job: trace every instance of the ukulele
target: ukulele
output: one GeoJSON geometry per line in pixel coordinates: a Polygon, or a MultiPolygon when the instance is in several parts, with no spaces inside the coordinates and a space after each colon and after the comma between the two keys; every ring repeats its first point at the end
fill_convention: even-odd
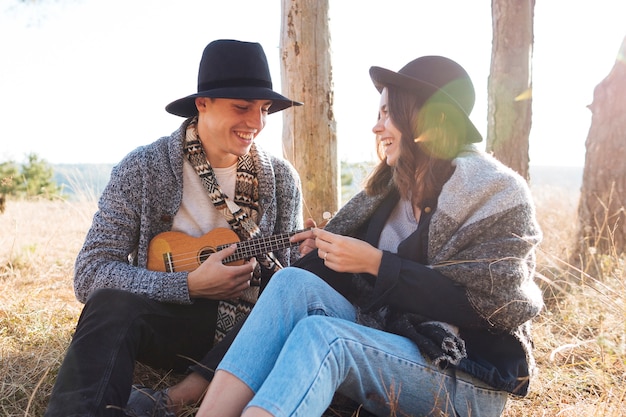
{"type": "Polygon", "coordinates": [[[225,228],[217,228],[198,238],[190,236],[182,232],[172,231],[163,232],[155,236],[148,245],[147,269],[155,271],[168,272],[193,271],[212,254],[228,247],[234,243],[238,244],[236,251],[221,262],[225,264],[240,265],[247,259],[276,250],[298,245],[299,243],[290,242],[288,238],[307,229],[298,230],[293,232],[274,235],[267,237],[256,238],[245,241],[240,241],[239,237],[233,230],[225,228]]]}

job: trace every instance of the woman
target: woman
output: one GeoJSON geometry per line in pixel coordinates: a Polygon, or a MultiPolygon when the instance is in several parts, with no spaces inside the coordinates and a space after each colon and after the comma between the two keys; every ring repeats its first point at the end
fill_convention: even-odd
{"type": "Polygon", "coordinates": [[[275,274],[220,365],[199,410],[197,416],[320,416],[329,405],[336,391],[352,399],[376,415],[426,415],[499,416],[509,395],[525,396],[534,367],[529,322],[542,308],[541,294],[533,279],[536,247],[541,237],[528,187],[522,178],[471,144],[482,139],[468,117],[474,103],[474,89],[467,72],[455,62],[443,57],[428,56],[416,59],[397,72],[372,66],[370,76],[381,95],[378,120],[374,128],[381,161],[369,178],[364,191],[352,198],[323,229],[313,229],[316,249],[303,258],[296,268],[287,268],[275,274]]]}

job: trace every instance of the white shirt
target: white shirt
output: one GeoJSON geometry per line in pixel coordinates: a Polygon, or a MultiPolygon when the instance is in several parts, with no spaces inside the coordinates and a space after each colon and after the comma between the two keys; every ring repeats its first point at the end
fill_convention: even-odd
{"type": "MultiPolygon", "coordinates": [[[[231,228],[222,214],[217,211],[208,195],[208,193],[197,173],[189,161],[185,160],[183,164],[183,195],[181,205],[173,220],[172,230],[182,232],[194,237],[200,237],[212,230],[218,227],[231,228]]],[[[218,183],[223,192],[231,199],[234,198],[236,177],[237,163],[227,168],[213,168],[218,183]]]]}

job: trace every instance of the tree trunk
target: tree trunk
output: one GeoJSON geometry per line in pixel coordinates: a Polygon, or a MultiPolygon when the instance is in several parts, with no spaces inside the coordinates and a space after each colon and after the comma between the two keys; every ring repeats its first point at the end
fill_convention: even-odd
{"type": "Polygon", "coordinates": [[[626,36],[622,43],[618,57],[613,68],[606,78],[595,88],[593,102],[589,107],[592,113],[592,119],[586,142],[586,153],[582,187],[578,210],[579,218],[579,234],[582,250],[600,253],[619,256],[625,252],[626,240],[626,110],[626,36]]]}
{"type": "Polygon", "coordinates": [[[533,43],[534,0],[492,0],[493,41],[491,66],[488,87],[488,117],[487,150],[493,153],[495,157],[528,180],[529,176],[529,135],[531,126],[532,104],[531,66],[533,43]]]}
{"type": "Polygon", "coordinates": [[[320,224],[325,212],[335,213],[339,207],[339,164],[337,152],[336,125],[333,112],[333,101],[328,4],[328,0],[282,0],[281,61],[282,90],[285,95],[295,100],[304,102],[304,106],[284,113],[283,120],[283,144],[284,154],[300,174],[305,207],[304,218],[311,217],[320,224]]]}

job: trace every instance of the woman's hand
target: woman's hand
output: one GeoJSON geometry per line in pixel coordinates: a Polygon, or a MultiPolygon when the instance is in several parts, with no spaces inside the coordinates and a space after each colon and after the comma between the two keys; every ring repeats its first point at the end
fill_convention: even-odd
{"type": "Polygon", "coordinates": [[[313,234],[316,236],[315,243],[318,249],[318,256],[323,259],[326,266],[338,272],[361,273],[367,273],[377,276],[382,257],[382,251],[366,242],[355,238],[339,235],[320,229],[313,229],[313,234]]]}

